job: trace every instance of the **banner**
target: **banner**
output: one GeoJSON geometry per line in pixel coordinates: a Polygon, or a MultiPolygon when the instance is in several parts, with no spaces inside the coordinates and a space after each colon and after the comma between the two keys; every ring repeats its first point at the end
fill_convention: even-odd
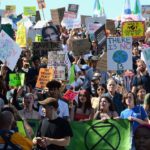
{"type": "Polygon", "coordinates": [[[130,37],[111,37],[107,38],[107,62],[108,60],[107,69],[110,70],[123,70],[132,69],[133,65],[131,64],[133,63],[132,60],[132,38],[130,37]]]}
{"type": "Polygon", "coordinates": [[[27,16],[36,16],[36,7],[34,6],[27,6],[29,7],[24,7],[24,15],[27,16]]]}
{"type": "Polygon", "coordinates": [[[102,121],[96,120],[84,122],[71,122],[71,126],[73,131],[73,136],[69,145],[67,148],[67,150],[130,150],[131,146],[131,139],[130,126],[130,122],[127,120],[123,120],[119,119],[117,120],[110,120],[102,121]]]}
{"type": "Polygon", "coordinates": [[[25,73],[10,73],[9,76],[9,86],[18,87],[19,86],[23,86],[24,84],[25,77],[25,73]]]}
{"type": "Polygon", "coordinates": [[[20,56],[22,50],[8,35],[2,30],[0,33],[0,60],[8,67],[13,71],[20,56]]]}
{"type": "Polygon", "coordinates": [[[74,55],[77,56],[85,54],[87,52],[89,52],[91,45],[91,44],[88,39],[73,39],[75,40],[70,40],[71,48],[70,50],[72,50],[74,55]]]}
{"type": "Polygon", "coordinates": [[[145,37],[145,23],[141,21],[129,21],[127,22],[123,22],[122,25],[122,36],[125,37],[132,37],[134,39],[141,39],[145,37]]]}
{"type": "Polygon", "coordinates": [[[51,9],[50,12],[51,12],[51,16],[53,24],[57,25],[61,25],[61,22],[63,18],[65,10],[65,7],[61,7],[63,8],[53,9],[51,9]]]}
{"type": "Polygon", "coordinates": [[[143,50],[141,56],[143,56],[144,61],[147,67],[149,73],[150,75],[150,48],[147,48],[143,50]]]}
{"type": "Polygon", "coordinates": [[[48,52],[48,67],[51,66],[61,66],[65,65],[65,52],[61,51],[50,51],[52,52],[48,52]]]}
{"type": "Polygon", "coordinates": [[[69,101],[71,101],[75,100],[75,98],[78,94],[78,93],[71,90],[67,90],[63,97],[65,99],[69,101]]]}
{"type": "Polygon", "coordinates": [[[39,9],[47,8],[46,7],[46,5],[45,0],[37,0],[38,5],[39,9]]]}
{"type": "Polygon", "coordinates": [[[142,16],[147,19],[150,19],[150,5],[142,5],[142,16]]]}
{"type": "Polygon", "coordinates": [[[76,15],[78,13],[79,5],[75,4],[69,4],[68,7],[68,11],[70,12],[74,12],[76,15]]]}
{"type": "Polygon", "coordinates": [[[21,47],[26,47],[27,42],[26,39],[26,29],[24,25],[22,24],[24,23],[18,23],[17,26],[16,39],[16,43],[21,47]]]}
{"type": "Polygon", "coordinates": [[[36,88],[38,88],[42,89],[46,87],[47,82],[52,80],[54,75],[54,71],[53,68],[41,68],[39,72],[38,79],[37,78],[36,88]]]}

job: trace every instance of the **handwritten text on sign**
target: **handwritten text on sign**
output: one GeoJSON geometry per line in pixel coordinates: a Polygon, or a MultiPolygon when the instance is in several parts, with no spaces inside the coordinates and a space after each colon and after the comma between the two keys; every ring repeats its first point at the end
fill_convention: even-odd
{"type": "Polygon", "coordinates": [[[132,69],[132,38],[130,37],[123,37],[125,38],[119,37],[111,37],[107,39],[107,50],[108,50],[107,54],[107,58],[108,62],[107,64],[108,70],[121,70],[132,69]]]}
{"type": "Polygon", "coordinates": [[[12,70],[14,70],[16,64],[20,56],[22,50],[8,35],[2,30],[0,34],[0,60],[4,63],[12,70]]]}

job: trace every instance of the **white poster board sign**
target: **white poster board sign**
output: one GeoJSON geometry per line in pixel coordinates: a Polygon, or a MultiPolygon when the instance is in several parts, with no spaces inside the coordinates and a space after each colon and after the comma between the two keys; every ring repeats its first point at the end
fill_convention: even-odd
{"type": "Polygon", "coordinates": [[[107,65],[107,69],[110,70],[121,70],[132,69],[133,66],[132,61],[132,38],[130,37],[110,37],[108,38],[107,39],[107,61],[108,61],[107,65]]]}
{"type": "Polygon", "coordinates": [[[87,29],[87,30],[89,34],[93,33],[100,28],[98,27],[101,27],[103,25],[99,23],[89,23],[87,29]]]}
{"type": "Polygon", "coordinates": [[[0,34],[0,60],[5,64],[13,71],[20,56],[22,50],[8,35],[2,30],[0,34]]]}
{"type": "Polygon", "coordinates": [[[148,72],[150,73],[150,48],[147,48],[143,50],[141,56],[142,54],[142,57],[147,67],[148,72]]]}
{"type": "Polygon", "coordinates": [[[70,29],[81,28],[81,24],[80,20],[76,19],[63,19],[61,23],[61,25],[67,27],[65,28],[70,29]]]}

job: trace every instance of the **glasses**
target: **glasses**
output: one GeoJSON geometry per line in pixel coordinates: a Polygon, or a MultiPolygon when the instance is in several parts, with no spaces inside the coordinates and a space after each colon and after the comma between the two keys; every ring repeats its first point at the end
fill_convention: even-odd
{"type": "Polygon", "coordinates": [[[104,91],[106,89],[102,88],[98,88],[97,91],[104,91]]]}

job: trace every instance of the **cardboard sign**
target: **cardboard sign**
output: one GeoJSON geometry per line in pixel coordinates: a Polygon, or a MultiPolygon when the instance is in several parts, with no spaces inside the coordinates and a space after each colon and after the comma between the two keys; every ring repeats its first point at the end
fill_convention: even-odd
{"type": "Polygon", "coordinates": [[[53,68],[41,68],[39,74],[36,85],[36,88],[38,88],[42,89],[46,87],[47,82],[52,80],[53,78],[54,72],[53,68]]]}
{"type": "Polygon", "coordinates": [[[7,16],[9,16],[16,13],[16,6],[14,5],[6,5],[5,11],[6,9],[5,14],[7,16]]]}
{"type": "Polygon", "coordinates": [[[105,43],[106,45],[106,37],[107,39],[105,29],[105,25],[101,26],[95,33],[95,38],[98,44],[98,48],[101,49],[101,48],[105,43]]]}
{"type": "Polygon", "coordinates": [[[129,36],[133,38],[134,39],[140,39],[144,38],[145,34],[145,23],[141,21],[130,21],[126,22],[123,22],[122,27],[122,36],[125,37],[129,37],[129,36]]]}
{"type": "Polygon", "coordinates": [[[36,14],[36,7],[34,6],[27,6],[29,7],[24,7],[24,15],[27,16],[35,16],[36,14]]]}
{"type": "Polygon", "coordinates": [[[107,66],[108,70],[123,70],[132,69],[133,66],[132,61],[132,38],[130,37],[111,37],[107,38],[107,59],[108,63],[107,66]]]}
{"type": "Polygon", "coordinates": [[[42,42],[33,42],[32,49],[33,47],[33,55],[36,55],[41,57],[42,56],[48,56],[48,51],[58,51],[62,50],[62,47],[61,42],[56,42],[44,41],[42,42]]]}
{"type": "Polygon", "coordinates": [[[106,22],[106,26],[105,24],[106,30],[110,30],[111,34],[115,34],[116,30],[115,32],[115,21],[110,19],[107,19],[106,22]]]}
{"type": "Polygon", "coordinates": [[[63,19],[75,19],[76,18],[76,14],[73,12],[66,12],[65,10],[64,14],[63,19]]]}
{"type": "Polygon", "coordinates": [[[63,19],[61,23],[61,25],[66,27],[66,29],[72,29],[81,28],[81,24],[80,20],[76,19],[63,19]]]}
{"type": "Polygon", "coordinates": [[[22,50],[8,35],[2,30],[0,34],[0,60],[5,64],[13,71],[20,56],[22,50]]]}
{"type": "Polygon", "coordinates": [[[100,71],[107,71],[107,52],[104,53],[104,54],[98,62],[97,65],[97,69],[100,71]]]}
{"type": "Polygon", "coordinates": [[[46,5],[45,0],[37,0],[38,5],[39,9],[47,8],[46,7],[46,5]]]}
{"type": "Polygon", "coordinates": [[[21,23],[17,25],[18,28],[16,29],[18,29],[16,33],[16,42],[19,46],[20,44],[20,47],[26,47],[26,42],[27,44],[26,37],[26,29],[24,25],[22,24],[24,23],[21,23]]]}
{"type": "Polygon", "coordinates": [[[88,27],[88,24],[93,23],[102,24],[100,25],[106,24],[106,17],[104,16],[100,17],[86,17],[85,20],[86,27],[88,27]]]}
{"type": "Polygon", "coordinates": [[[69,12],[73,12],[77,14],[78,13],[79,5],[75,4],[69,4],[68,6],[68,10],[69,12]]]}
{"type": "Polygon", "coordinates": [[[72,50],[75,56],[79,56],[83,54],[84,54],[90,50],[91,45],[88,39],[73,39],[75,40],[70,40],[70,44],[71,48],[70,50],[72,50]]]}
{"type": "Polygon", "coordinates": [[[147,19],[150,19],[150,5],[142,5],[142,16],[147,19]]]}
{"type": "Polygon", "coordinates": [[[84,25],[85,25],[85,19],[88,17],[92,17],[90,16],[82,15],[80,16],[81,24],[84,25]]]}
{"type": "Polygon", "coordinates": [[[20,73],[16,74],[17,73],[13,73],[9,74],[9,86],[18,87],[19,86],[23,86],[24,85],[25,75],[24,73],[20,73]]]}
{"type": "Polygon", "coordinates": [[[48,52],[48,66],[61,66],[65,65],[65,53],[62,51],[50,51],[52,52],[48,52]]]}
{"type": "Polygon", "coordinates": [[[63,97],[65,99],[69,101],[71,101],[75,100],[75,98],[78,94],[78,93],[71,90],[67,90],[63,97]]]}
{"type": "Polygon", "coordinates": [[[54,74],[53,78],[57,80],[65,80],[66,79],[65,74],[66,76],[65,70],[65,66],[54,66],[52,67],[54,70],[54,74]]]}
{"type": "Polygon", "coordinates": [[[144,61],[147,67],[149,74],[150,72],[150,48],[147,48],[142,51],[142,55],[144,59],[144,61]]]}
{"type": "Polygon", "coordinates": [[[51,16],[53,24],[57,25],[61,25],[61,22],[63,18],[65,10],[65,7],[62,8],[54,9],[49,10],[51,11],[51,16]]]}

